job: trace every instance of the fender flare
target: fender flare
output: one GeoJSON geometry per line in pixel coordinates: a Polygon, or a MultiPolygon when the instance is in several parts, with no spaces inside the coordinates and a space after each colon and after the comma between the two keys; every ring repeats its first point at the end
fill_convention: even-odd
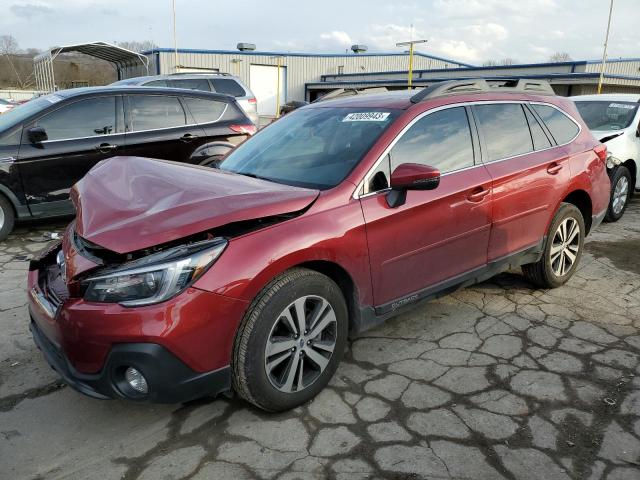
{"type": "Polygon", "coordinates": [[[215,141],[200,146],[190,155],[190,163],[198,164],[210,157],[219,155],[222,156],[227,154],[232,149],[237,146],[229,142],[221,141],[215,141]]]}

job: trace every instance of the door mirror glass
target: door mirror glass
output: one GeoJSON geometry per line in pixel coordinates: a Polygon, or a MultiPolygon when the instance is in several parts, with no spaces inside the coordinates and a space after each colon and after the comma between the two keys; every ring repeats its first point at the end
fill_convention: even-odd
{"type": "Polygon", "coordinates": [[[40,143],[48,139],[47,133],[43,127],[34,127],[28,130],[28,137],[30,141],[35,144],[40,143]]]}
{"type": "Polygon", "coordinates": [[[411,163],[405,163],[398,166],[391,175],[391,190],[387,195],[387,203],[389,207],[395,208],[405,203],[407,190],[431,190],[438,187],[440,179],[440,171],[436,168],[427,165],[411,163]]]}

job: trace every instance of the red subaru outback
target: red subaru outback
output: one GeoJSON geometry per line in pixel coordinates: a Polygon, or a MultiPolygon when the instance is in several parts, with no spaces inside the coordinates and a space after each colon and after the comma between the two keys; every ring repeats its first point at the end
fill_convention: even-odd
{"type": "Polygon", "coordinates": [[[535,285],[546,288],[563,285],[577,269],[586,235],[603,220],[610,197],[605,148],[591,136],[571,101],[554,95],[548,84],[530,81],[506,81],[494,86],[476,80],[438,84],[423,90],[353,97],[310,105],[283,117],[234,150],[216,169],[141,158],[114,157],[99,164],[72,190],[78,218],[66,230],[62,244],[52,246],[31,263],[28,279],[32,335],[48,361],[73,388],[97,398],[115,397],[162,402],[179,402],[232,389],[249,402],[269,411],[289,409],[310,399],[328,383],[343,355],[348,336],[373,326],[414,303],[488,278],[506,268],[521,265],[524,275],[535,285]]]}

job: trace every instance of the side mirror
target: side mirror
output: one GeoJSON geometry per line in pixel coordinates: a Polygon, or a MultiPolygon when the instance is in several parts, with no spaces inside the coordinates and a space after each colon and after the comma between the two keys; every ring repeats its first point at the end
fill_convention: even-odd
{"type": "Polygon", "coordinates": [[[405,203],[407,190],[431,190],[438,187],[440,179],[440,173],[438,169],[430,166],[420,164],[406,163],[398,166],[392,173],[390,182],[391,190],[387,195],[387,203],[391,208],[395,208],[405,203]]]}
{"type": "Polygon", "coordinates": [[[34,127],[30,129],[29,128],[28,132],[28,137],[31,142],[35,144],[40,143],[47,140],[48,138],[47,134],[44,128],[40,127],[34,127]]]}

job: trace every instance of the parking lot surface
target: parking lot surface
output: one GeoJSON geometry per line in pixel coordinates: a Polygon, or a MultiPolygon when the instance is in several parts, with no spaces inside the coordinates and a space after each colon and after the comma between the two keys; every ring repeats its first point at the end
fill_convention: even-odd
{"type": "Polygon", "coordinates": [[[602,225],[590,237],[578,272],[566,286],[548,291],[535,289],[514,271],[415,308],[354,340],[330,386],[309,404],[283,414],[264,414],[235,399],[207,399],[184,405],[151,405],[90,399],[61,384],[33,344],[28,331],[25,284],[29,255],[43,246],[47,232],[62,230],[64,222],[21,226],[0,247],[0,478],[155,479],[336,478],[585,479],[638,480],[640,474],[640,203],[637,197],[619,223],[602,225]]]}

